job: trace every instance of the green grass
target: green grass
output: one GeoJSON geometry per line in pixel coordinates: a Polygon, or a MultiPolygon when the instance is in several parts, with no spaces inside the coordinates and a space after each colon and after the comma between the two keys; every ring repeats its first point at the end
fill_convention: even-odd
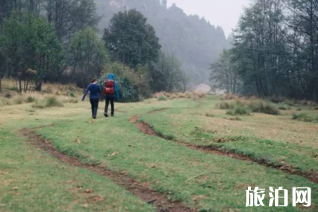
{"type": "MultiPolygon", "coordinates": [[[[55,123],[54,126],[36,129],[37,133],[50,140],[57,149],[86,163],[98,164],[116,171],[122,171],[144,183],[148,184],[155,190],[162,193],[172,200],[178,200],[201,211],[227,211],[231,210],[252,211],[245,207],[245,191],[248,186],[266,188],[272,186],[276,188],[283,187],[291,191],[292,187],[312,187],[313,205],[318,206],[318,186],[302,177],[291,175],[252,163],[193,150],[166,139],[142,134],[129,120],[133,115],[141,114],[141,120],[149,123],[159,133],[170,139],[178,139],[200,145],[214,144],[226,149],[255,157],[266,157],[268,161],[289,163],[307,170],[315,167],[316,160],[309,155],[314,149],[283,141],[278,142],[245,135],[240,131],[231,135],[222,134],[219,129],[215,130],[208,128],[223,120],[234,125],[237,121],[226,120],[225,111],[212,109],[220,102],[220,97],[208,96],[200,102],[182,99],[162,101],[151,100],[140,103],[115,105],[119,110],[114,118],[103,119],[101,109],[97,120],[91,120],[88,102],[66,105],[62,108],[48,108],[38,111],[31,117],[25,111],[31,109],[23,105],[7,107],[0,111],[6,122],[0,121],[1,130],[0,135],[0,210],[17,211],[153,211],[153,209],[125,190],[104,178],[85,170],[70,167],[57,161],[41,151],[28,145],[15,133],[23,127],[33,127],[55,123]],[[83,207],[88,202],[84,190],[91,189],[106,201],[88,204],[88,208],[83,207]],[[169,108],[153,113],[148,112],[161,108],[169,108]],[[207,117],[206,113],[213,114],[213,117],[207,117]],[[13,113],[7,115],[8,111],[13,113]]],[[[260,207],[256,211],[300,211],[291,206],[291,195],[288,208],[260,207]]],[[[241,117],[240,125],[259,116],[241,117]]],[[[269,197],[267,192],[264,203],[268,205],[269,197]]],[[[311,208],[307,211],[316,211],[318,208],[311,208]]],[[[277,116],[270,116],[273,120],[277,116]]]]}
{"type": "Polygon", "coordinates": [[[303,113],[295,114],[294,112],[292,119],[294,120],[306,122],[318,122],[318,116],[316,116],[312,114],[303,113]]]}
{"type": "Polygon", "coordinates": [[[80,168],[70,167],[54,159],[37,149],[26,144],[24,140],[17,136],[13,136],[9,130],[3,130],[0,135],[0,161],[0,211],[106,211],[122,211],[126,210],[139,212],[140,211],[149,212],[155,210],[137,198],[112,182],[100,176],[80,168]],[[85,190],[94,190],[91,194],[86,193],[85,190]]]}
{"type": "MultiPolygon", "coordinates": [[[[216,145],[229,152],[239,153],[253,158],[257,160],[265,159],[269,163],[277,165],[287,165],[305,172],[312,170],[318,171],[318,148],[311,146],[303,146],[300,148],[299,144],[290,143],[290,142],[282,140],[273,141],[269,139],[260,138],[254,135],[242,135],[242,131],[238,130],[238,133],[234,133],[234,135],[225,135],[205,129],[203,124],[199,122],[211,117],[198,116],[197,114],[191,115],[195,109],[190,108],[174,109],[173,108],[169,110],[156,115],[157,114],[147,114],[143,115],[142,120],[153,126],[154,130],[163,136],[170,137],[190,143],[203,146],[216,145]],[[185,117],[180,114],[187,114],[185,117]]],[[[230,113],[229,115],[242,115],[246,114],[244,109],[243,112],[241,110],[230,113]]],[[[213,119],[208,121],[212,127],[214,123],[213,119]]],[[[256,119],[258,118],[252,117],[249,119],[256,119]]]]}

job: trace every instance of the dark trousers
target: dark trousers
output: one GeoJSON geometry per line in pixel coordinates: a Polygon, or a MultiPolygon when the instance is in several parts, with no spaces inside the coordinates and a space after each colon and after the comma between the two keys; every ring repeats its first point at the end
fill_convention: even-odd
{"type": "Polygon", "coordinates": [[[111,105],[111,115],[114,115],[114,102],[115,96],[106,96],[105,112],[105,114],[108,114],[108,109],[110,103],[111,105]]]}
{"type": "Polygon", "coordinates": [[[95,117],[97,116],[98,107],[99,101],[99,99],[90,99],[92,114],[92,116],[95,117]]]}

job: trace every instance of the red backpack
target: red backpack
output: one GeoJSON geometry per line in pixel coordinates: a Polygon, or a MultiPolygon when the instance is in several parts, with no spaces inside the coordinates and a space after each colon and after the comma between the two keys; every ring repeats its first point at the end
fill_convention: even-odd
{"type": "Polygon", "coordinates": [[[103,91],[105,95],[114,95],[115,93],[115,82],[112,80],[107,79],[105,82],[104,86],[103,91]]]}

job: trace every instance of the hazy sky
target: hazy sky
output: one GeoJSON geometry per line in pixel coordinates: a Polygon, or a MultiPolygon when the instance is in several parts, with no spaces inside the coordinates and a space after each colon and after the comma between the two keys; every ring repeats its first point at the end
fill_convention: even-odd
{"type": "Polygon", "coordinates": [[[217,26],[221,26],[224,30],[227,37],[231,33],[232,29],[236,27],[237,24],[244,7],[249,5],[250,0],[168,0],[168,4],[176,3],[177,6],[183,9],[185,13],[190,14],[196,14],[202,17],[204,16],[210,23],[217,26]]]}

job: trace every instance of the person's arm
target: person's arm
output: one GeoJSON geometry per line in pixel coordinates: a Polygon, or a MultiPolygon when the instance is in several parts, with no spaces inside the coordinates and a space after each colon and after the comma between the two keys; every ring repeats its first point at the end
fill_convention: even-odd
{"type": "Polygon", "coordinates": [[[90,91],[90,84],[85,91],[84,96],[83,94],[82,101],[84,101],[86,97],[86,94],[87,96],[89,89],[90,91]]]}
{"type": "Polygon", "coordinates": [[[119,101],[120,99],[119,91],[117,83],[115,83],[115,90],[116,96],[116,100],[119,101]]]}

